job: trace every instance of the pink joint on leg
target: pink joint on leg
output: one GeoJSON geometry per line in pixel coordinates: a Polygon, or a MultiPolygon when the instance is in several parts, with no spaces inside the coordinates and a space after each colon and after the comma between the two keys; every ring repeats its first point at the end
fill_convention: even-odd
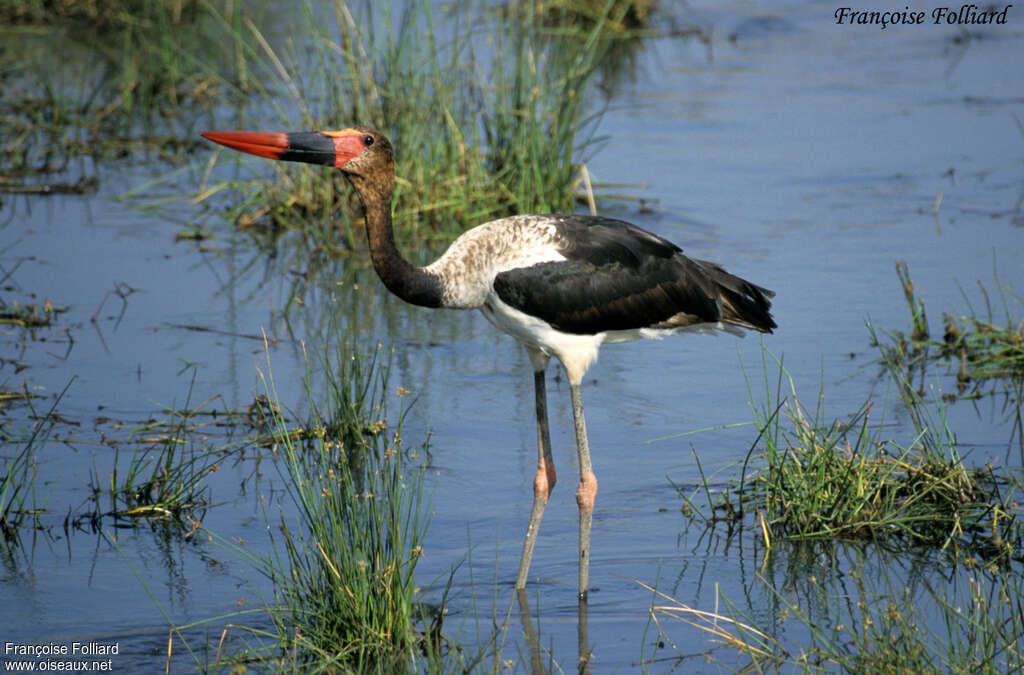
{"type": "Polygon", "coordinates": [[[580,481],[576,494],[576,499],[581,513],[593,511],[598,486],[596,477],[594,473],[589,472],[582,475],[580,481]]]}
{"type": "Polygon", "coordinates": [[[538,460],[538,470],[534,482],[534,490],[535,498],[547,501],[555,485],[557,480],[555,467],[553,462],[548,462],[543,457],[538,460]]]}

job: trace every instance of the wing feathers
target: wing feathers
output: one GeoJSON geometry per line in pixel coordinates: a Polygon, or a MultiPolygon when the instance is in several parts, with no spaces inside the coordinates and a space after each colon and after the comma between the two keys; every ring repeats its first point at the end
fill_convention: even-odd
{"type": "Polygon", "coordinates": [[[715,263],[686,258],[674,244],[622,221],[574,216],[563,218],[558,225],[563,242],[560,251],[568,260],[543,263],[507,271],[495,276],[494,289],[502,301],[526,313],[542,319],[561,331],[577,334],[594,334],[606,331],[646,328],[675,328],[707,323],[723,322],[747,329],[770,332],[776,325],[770,314],[772,292],[732,275],[715,263]]]}

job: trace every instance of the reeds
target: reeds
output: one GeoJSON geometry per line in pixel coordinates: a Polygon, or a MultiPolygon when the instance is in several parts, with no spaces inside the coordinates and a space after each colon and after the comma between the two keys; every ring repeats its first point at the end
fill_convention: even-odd
{"type": "Polygon", "coordinates": [[[86,161],[132,158],[143,152],[171,161],[180,160],[183,150],[199,143],[182,129],[191,127],[190,119],[209,107],[216,98],[219,81],[228,76],[224,63],[231,57],[221,49],[226,42],[212,34],[211,4],[194,0],[157,0],[138,2],[130,0],[8,0],[0,3],[0,17],[6,49],[2,57],[5,74],[0,101],[0,191],[42,195],[93,192],[100,183],[98,163],[86,161]]]}
{"type": "MultiPolygon", "coordinates": [[[[379,362],[380,346],[366,357],[348,343],[330,357],[320,353],[310,367],[324,376],[327,404],[315,406],[304,428],[290,428],[278,411],[273,413],[275,451],[290,503],[281,514],[267,512],[268,526],[279,533],[273,537],[274,554],[259,560],[258,568],[273,584],[273,599],[267,607],[275,632],[263,635],[272,651],[260,654],[278,669],[301,672],[406,672],[420,653],[435,654],[436,650],[417,629],[424,611],[414,573],[421,552],[427,521],[423,500],[423,447],[408,449],[402,441],[403,409],[394,417],[387,412],[389,360],[379,362]]],[[[222,662],[256,657],[255,651],[224,656],[222,662]]],[[[269,369],[265,381],[271,402],[277,399],[269,369]]]]}
{"type": "MultiPolygon", "coordinates": [[[[32,1],[0,6],[12,25],[7,37],[21,45],[9,51],[14,74],[0,91],[0,103],[9,113],[0,119],[0,191],[41,194],[95,191],[102,163],[75,160],[156,157],[176,165],[190,149],[205,148],[195,128],[216,104],[221,111],[234,109],[231,125],[292,130],[367,124],[383,130],[396,145],[398,182],[394,207],[398,239],[428,244],[448,240],[471,225],[512,213],[573,211],[582,164],[592,151],[603,102],[591,85],[596,72],[616,58],[610,49],[626,25],[634,25],[638,5],[610,0],[579,13],[556,2],[513,3],[500,12],[479,3],[457,3],[442,14],[427,0],[395,6],[386,3],[306,0],[284,13],[290,25],[282,31],[252,6],[173,0],[145,3],[110,1],[78,3],[32,1]],[[51,59],[54,42],[65,54],[58,65],[51,59]]],[[[263,162],[255,178],[211,182],[199,189],[197,203],[232,190],[227,218],[260,239],[260,246],[336,252],[353,248],[361,233],[352,193],[335,172],[263,162]],[[281,232],[298,235],[280,242],[281,232]]]]}

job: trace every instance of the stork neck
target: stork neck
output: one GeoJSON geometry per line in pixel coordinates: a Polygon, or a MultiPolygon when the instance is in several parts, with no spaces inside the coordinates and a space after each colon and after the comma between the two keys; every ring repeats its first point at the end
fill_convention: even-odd
{"type": "Polygon", "coordinates": [[[423,269],[412,264],[401,255],[395,242],[391,212],[392,189],[389,185],[378,189],[361,190],[355,185],[363,203],[371,258],[375,270],[389,291],[410,304],[434,308],[442,306],[442,292],[440,280],[423,269]]]}

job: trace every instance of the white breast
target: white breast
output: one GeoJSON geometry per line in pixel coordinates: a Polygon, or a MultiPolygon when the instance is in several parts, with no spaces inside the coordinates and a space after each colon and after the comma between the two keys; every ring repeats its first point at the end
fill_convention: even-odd
{"type": "Polygon", "coordinates": [[[424,269],[442,280],[444,306],[463,309],[482,308],[491,292],[494,278],[502,272],[539,263],[565,260],[557,250],[558,239],[556,227],[548,216],[516,216],[488,222],[472,229],[457,238],[439,259],[424,269]]]}

